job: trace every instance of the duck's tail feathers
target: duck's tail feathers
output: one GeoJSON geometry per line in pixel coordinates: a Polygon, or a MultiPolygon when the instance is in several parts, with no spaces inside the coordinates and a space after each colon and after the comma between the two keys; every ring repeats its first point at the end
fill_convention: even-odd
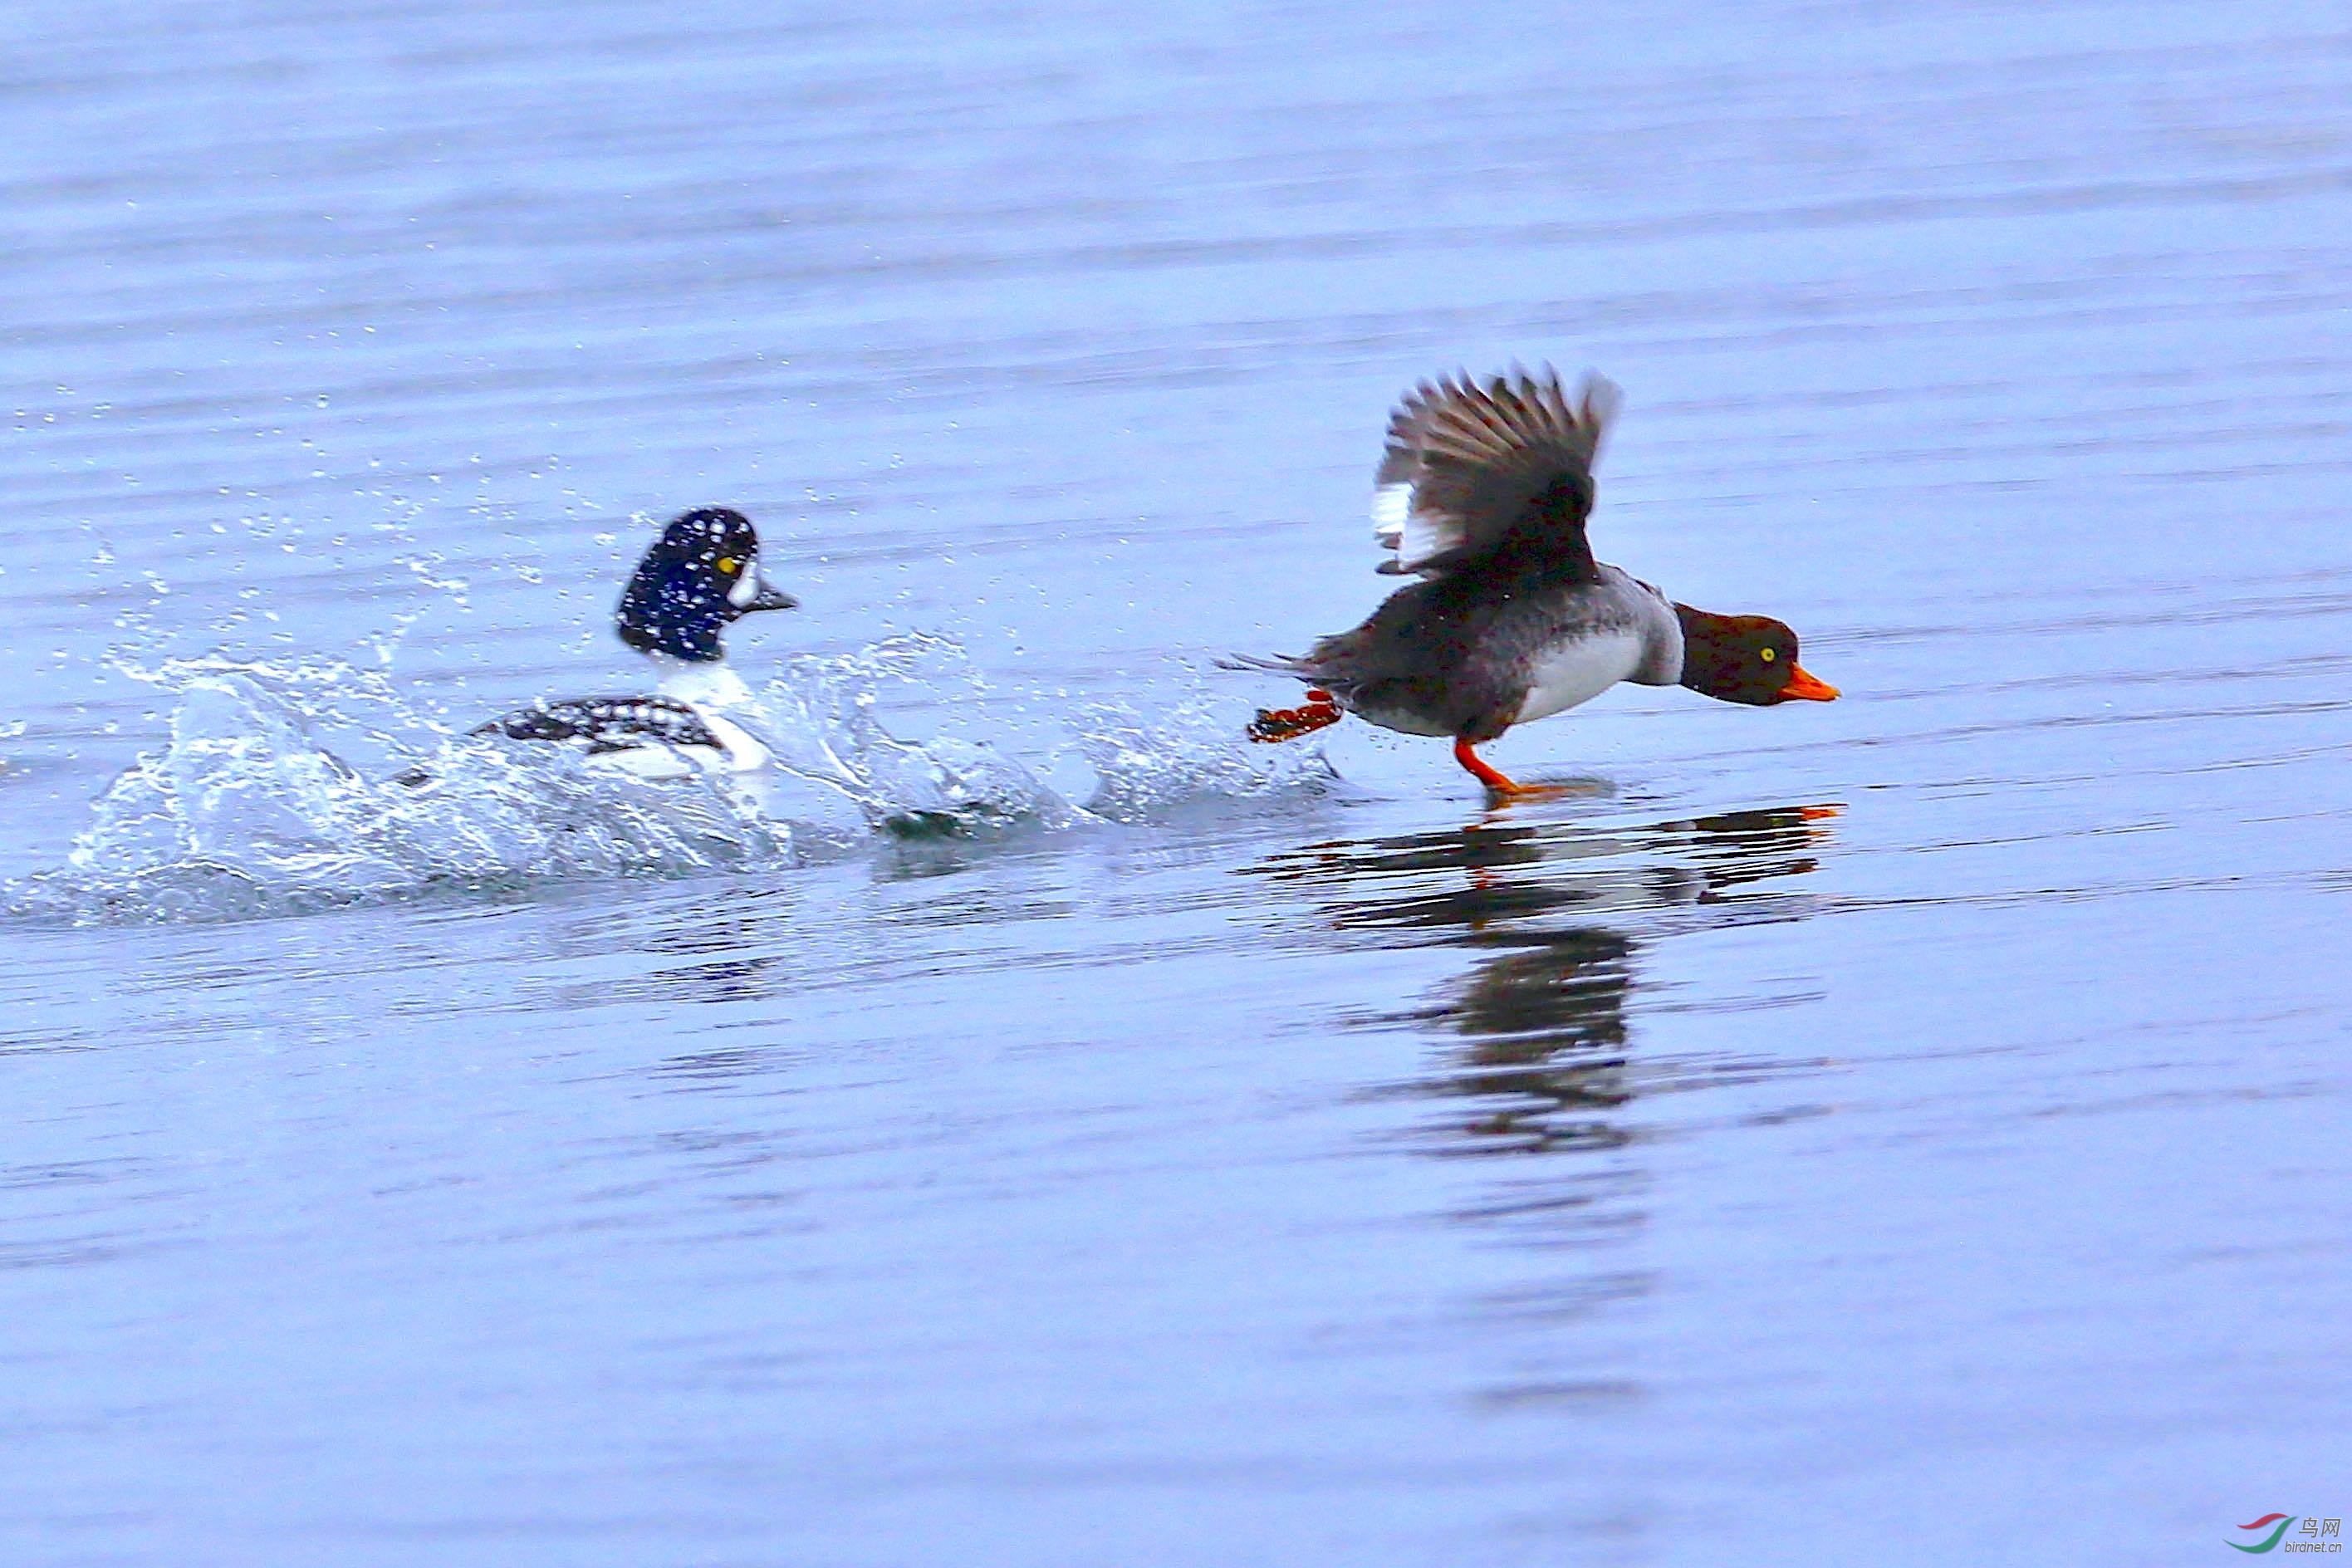
{"type": "Polygon", "coordinates": [[[1297,656],[1265,656],[1234,654],[1213,659],[1213,667],[1224,671],[1276,673],[1304,679],[1311,679],[1306,660],[1297,656]]]}

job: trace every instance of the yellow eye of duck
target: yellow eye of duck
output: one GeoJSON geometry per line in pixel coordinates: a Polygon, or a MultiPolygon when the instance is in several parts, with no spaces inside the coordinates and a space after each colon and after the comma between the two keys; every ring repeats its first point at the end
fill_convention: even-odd
{"type": "Polygon", "coordinates": [[[1769,664],[1774,662],[1777,657],[1776,649],[1767,647],[1760,650],[1759,657],[1762,661],[1769,664]]]}
{"type": "Polygon", "coordinates": [[[722,556],[716,563],[717,569],[721,574],[731,575],[736,573],[740,563],[737,559],[731,556],[722,556]]]}

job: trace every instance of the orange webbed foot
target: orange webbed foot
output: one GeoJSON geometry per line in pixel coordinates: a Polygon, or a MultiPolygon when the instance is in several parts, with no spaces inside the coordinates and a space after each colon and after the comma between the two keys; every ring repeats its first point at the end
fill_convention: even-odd
{"type": "Polygon", "coordinates": [[[1458,737],[1453,751],[1457,763],[1485,785],[1492,798],[1497,802],[1529,802],[1559,798],[1574,792],[1566,786],[1520,784],[1476,755],[1471,742],[1458,737]]]}
{"type": "Polygon", "coordinates": [[[1255,742],[1276,743],[1292,740],[1337,723],[1345,715],[1328,692],[1320,689],[1309,689],[1308,700],[1297,709],[1260,710],[1246,730],[1247,738],[1255,742]]]}
{"type": "Polygon", "coordinates": [[[1516,784],[1508,791],[1489,791],[1493,803],[1497,805],[1525,803],[1533,803],[1569,798],[1583,793],[1571,785],[1542,784],[1516,784]]]}

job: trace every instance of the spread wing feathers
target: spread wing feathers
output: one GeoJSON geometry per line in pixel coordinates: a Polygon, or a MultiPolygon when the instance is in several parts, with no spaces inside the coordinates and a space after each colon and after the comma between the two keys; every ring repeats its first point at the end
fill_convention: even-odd
{"type": "Polygon", "coordinates": [[[1571,396],[1555,372],[1547,367],[1539,377],[1518,369],[1477,384],[1465,374],[1419,385],[1393,412],[1371,508],[1376,537],[1396,554],[1378,570],[1439,577],[1496,549],[1515,534],[1538,548],[1557,547],[1565,564],[1591,566],[1583,528],[1593,501],[1592,467],[1602,434],[1619,405],[1619,389],[1605,378],[1588,373],[1571,396]]]}
{"type": "Polygon", "coordinates": [[[473,734],[499,733],[511,739],[563,742],[583,747],[589,754],[595,755],[647,745],[696,746],[725,750],[719,739],[693,710],[682,702],[661,697],[607,697],[556,700],[495,719],[477,727],[473,734]]]}

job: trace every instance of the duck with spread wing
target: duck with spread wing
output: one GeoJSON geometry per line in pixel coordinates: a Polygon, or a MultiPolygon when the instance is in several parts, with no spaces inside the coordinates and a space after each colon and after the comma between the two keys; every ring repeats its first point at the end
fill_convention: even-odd
{"type": "Polygon", "coordinates": [[[1620,682],[1684,686],[1725,701],[1757,706],[1836,699],[1838,691],[1799,667],[1797,634],[1777,618],[1698,611],[1594,557],[1585,532],[1594,500],[1593,459],[1619,398],[1613,384],[1589,374],[1571,395],[1550,370],[1474,381],[1465,375],[1421,384],[1392,414],[1372,509],[1377,538],[1393,553],[1378,570],[1422,579],[1393,593],[1357,628],[1321,638],[1303,656],[1230,660],[1227,667],[1280,671],[1308,683],[1307,700],[1298,708],[1259,711],[1249,736],[1271,743],[1310,733],[1351,713],[1393,731],[1453,739],[1455,760],[1497,796],[1534,795],[1475,754],[1507,729],[1580,705],[1620,682]]]}

